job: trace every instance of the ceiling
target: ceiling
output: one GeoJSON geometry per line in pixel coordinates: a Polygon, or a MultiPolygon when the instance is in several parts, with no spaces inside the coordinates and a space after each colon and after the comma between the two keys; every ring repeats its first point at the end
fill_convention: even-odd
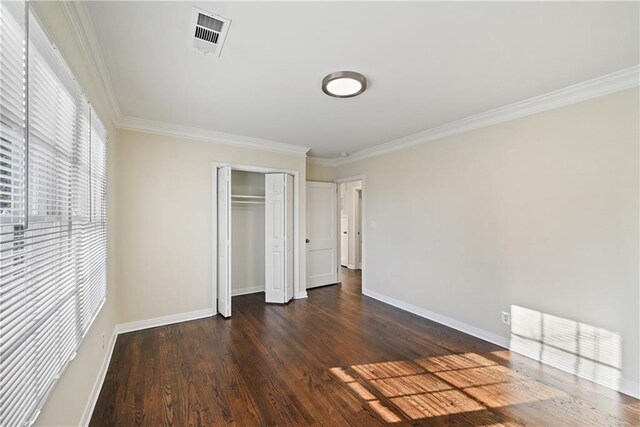
{"type": "Polygon", "coordinates": [[[639,3],[554,3],[504,3],[272,2],[86,2],[119,108],[123,116],[127,116],[310,147],[312,156],[334,158],[341,152],[352,153],[415,133],[629,67],[639,63],[639,3]],[[205,55],[191,48],[190,14],[193,5],[233,20],[221,57],[205,55]],[[367,76],[370,85],[364,94],[347,100],[328,97],[321,90],[321,79],[328,73],[340,70],[355,70],[367,76]]]}

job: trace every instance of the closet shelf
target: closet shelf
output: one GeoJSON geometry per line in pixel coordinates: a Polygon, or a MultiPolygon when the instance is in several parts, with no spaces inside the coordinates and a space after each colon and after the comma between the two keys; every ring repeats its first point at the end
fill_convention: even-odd
{"type": "Polygon", "coordinates": [[[264,205],[265,202],[263,201],[252,201],[236,200],[232,200],[232,204],[251,204],[260,205],[264,205]]]}
{"type": "Polygon", "coordinates": [[[265,199],[265,196],[251,195],[233,195],[232,193],[232,198],[245,199],[265,199]]]}

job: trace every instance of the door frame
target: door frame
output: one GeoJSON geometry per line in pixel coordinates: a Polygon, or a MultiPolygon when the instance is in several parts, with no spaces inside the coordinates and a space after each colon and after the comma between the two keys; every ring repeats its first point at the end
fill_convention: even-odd
{"type": "MultiPolygon", "coordinates": [[[[364,294],[367,289],[366,287],[367,279],[366,256],[367,228],[368,230],[366,219],[366,175],[357,175],[336,179],[333,181],[338,185],[345,183],[357,181],[361,182],[362,199],[360,204],[361,214],[361,251],[362,293],[364,294]]],[[[341,249],[339,245],[338,250],[337,261],[339,266],[341,259],[341,249]]],[[[340,227],[338,227],[338,240],[340,237],[340,227]]],[[[340,206],[338,206],[338,217],[340,217],[340,206]]]]}
{"type": "Polygon", "coordinates": [[[249,165],[224,162],[212,162],[212,185],[211,189],[212,201],[212,235],[211,246],[212,250],[210,259],[211,261],[211,273],[212,305],[214,313],[218,315],[217,298],[217,260],[218,256],[217,207],[218,198],[217,187],[218,178],[217,173],[218,168],[225,167],[229,167],[233,170],[262,173],[284,173],[292,175],[294,179],[294,290],[293,299],[307,298],[306,291],[299,288],[305,281],[301,280],[300,273],[300,238],[301,234],[300,225],[300,171],[277,168],[264,167],[249,165]]]}
{"type": "Polygon", "coordinates": [[[355,265],[356,269],[362,269],[362,233],[363,229],[362,214],[362,187],[358,188],[354,188],[353,196],[354,210],[355,216],[354,221],[355,244],[355,265]]]}

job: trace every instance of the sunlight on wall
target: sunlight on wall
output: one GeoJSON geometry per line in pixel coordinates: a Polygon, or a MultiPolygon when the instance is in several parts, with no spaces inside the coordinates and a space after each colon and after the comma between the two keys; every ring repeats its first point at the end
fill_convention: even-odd
{"type": "Polygon", "coordinates": [[[547,364],[561,369],[609,387],[617,388],[621,379],[622,347],[620,334],[590,325],[562,318],[515,305],[511,305],[511,338],[510,349],[547,364]]]}

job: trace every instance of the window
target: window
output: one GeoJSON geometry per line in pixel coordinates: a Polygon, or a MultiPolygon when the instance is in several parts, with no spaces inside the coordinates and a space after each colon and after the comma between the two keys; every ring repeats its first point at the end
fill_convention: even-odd
{"type": "Polygon", "coordinates": [[[106,297],[106,178],[107,132],[62,57],[52,44],[33,12],[25,2],[1,2],[0,8],[0,361],[0,426],[27,425],[33,421],[56,381],[73,356],[106,297]]]}

